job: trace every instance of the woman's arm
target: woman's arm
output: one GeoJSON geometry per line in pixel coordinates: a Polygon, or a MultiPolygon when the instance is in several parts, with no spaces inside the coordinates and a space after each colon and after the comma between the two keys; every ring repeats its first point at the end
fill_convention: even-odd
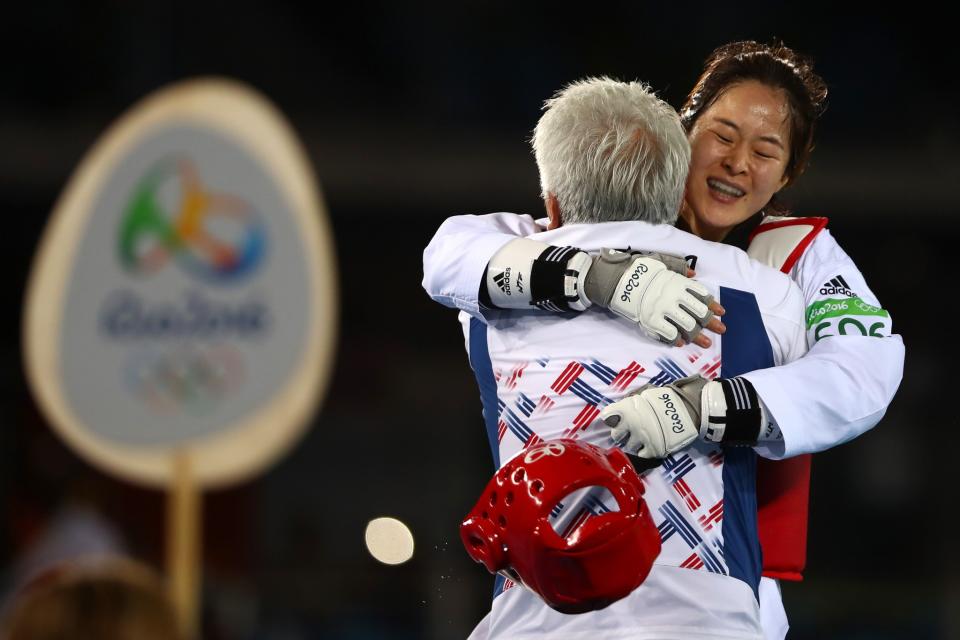
{"type": "Polygon", "coordinates": [[[592,256],[574,247],[556,247],[522,237],[539,230],[531,217],[505,213],[480,216],[454,216],[443,223],[424,252],[424,288],[432,299],[444,305],[461,309],[484,322],[483,309],[539,309],[553,312],[584,311],[594,303],[635,324],[650,337],[668,343],[694,342],[706,348],[711,340],[700,333],[703,326],[715,332],[723,332],[722,322],[712,316],[723,313],[703,286],[685,276],[692,272],[683,258],[655,253],[637,254],[606,250],[599,256],[592,256]]]}
{"type": "Polygon", "coordinates": [[[459,215],[448,218],[440,227],[424,251],[423,258],[424,276],[422,286],[432,299],[446,306],[460,309],[485,322],[480,310],[479,297],[480,288],[486,275],[487,266],[493,256],[506,244],[514,239],[540,231],[532,216],[509,213],[494,213],[485,215],[459,215]]]}
{"type": "Polygon", "coordinates": [[[802,358],[784,366],[745,374],[754,386],[766,409],[783,434],[785,446],[783,457],[820,451],[853,439],[876,425],[883,416],[901,381],[904,361],[903,339],[892,332],[892,318],[882,307],[851,258],[843,251],[830,233],[824,229],[789,272],[804,294],[806,309],[805,319],[810,350],[802,358]]]}
{"type": "MultiPolygon", "coordinates": [[[[747,373],[731,380],[689,381],[667,392],[683,396],[702,439],[717,441],[716,425],[736,425],[736,432],[748,435],[740,443],[755,442],[756,451],[765,457],[776,459],[825,450],[854,438],[873,427],[882,418],[902,379],[904,349],[901,337],[892,333],[892,320],[869,288],[856,266],[827,231],[820,232],[789,273],[802,290],[809,352],[796,359],[782,358],[783,365],[747,373]]],[[[600,417],[620,416],[609,425],[615,440],[629,432],[633,442],[644,442],[663,431],[659,421],[635,410],[636,398],[628,398],[609,405],[600,417]]],[[[668,446],[665,454],[677,450],[668,446]]]]}

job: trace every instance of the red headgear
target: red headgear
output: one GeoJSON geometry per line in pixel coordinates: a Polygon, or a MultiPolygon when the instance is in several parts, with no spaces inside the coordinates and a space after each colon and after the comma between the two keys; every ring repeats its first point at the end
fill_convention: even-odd
{"type": "Polygon", "coordinates": [[[479,500],[460,527],[461,537],[470,556],[492,572],[501,572],[540,595],[549,606],[563,613],[580,613],[603,608],[627,595],[644,581],[661,549],[660,537],[643,499],[643,484],[625,454],[616,448],[605,451],[599,447],[574,440],[565,439],[548,441],[524,451],[505,464],[491,479],[479,500]],[[615,497],[620,510],[594,516],[565,538],[557,534],[548,519],[551,510],[573,491],[592,486],[604,487],[615,497]]]}

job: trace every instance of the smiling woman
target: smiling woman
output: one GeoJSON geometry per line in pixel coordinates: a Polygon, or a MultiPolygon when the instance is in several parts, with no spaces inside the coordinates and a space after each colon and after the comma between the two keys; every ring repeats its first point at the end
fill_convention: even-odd
{"type": "Polygon", "coordinates": [[[689,135],[693,155],[682,215],[692,232],[701,237],[717,241],[721,240],[731,228],[761,210],[787,182],[785,171],[790,138],[786,100],[780,91],[755,81],[749,81],[729,88],[694,126],[689,135]]]}
{"type": "Polygon", "coordinates": [[[780,213],[774,196],[803,173],[812,151],[815,121],[823,110],[828,89],[809,62],[785,46],[770,46],[752,42],[737,42],[720,47],[708,58],[704,71],[681,111],[681,119],[687,129],[692,150],[692,159],[681,216],[685,225],[698,236],[715,241],[722,240],[732,228],[759,212],[780,213]]]}

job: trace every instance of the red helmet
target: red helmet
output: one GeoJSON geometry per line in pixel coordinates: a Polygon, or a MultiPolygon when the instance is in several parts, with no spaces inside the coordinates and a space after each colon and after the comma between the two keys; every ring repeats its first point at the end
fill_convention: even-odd
{"type": "Polygon", "coordinates": [[[565,439],[548,441],[524,451],[502,466],[488,484],[479,500],[460,527],[461,537],[470,556],[492,572],[499,572],[524,585],[542,597],[549,606],[563,613],[580,613],[603,608],[627,595],[644,581],[661,549],[660,537],[643,498],[643,484],[625,454],[617,448],[606,449],[574,440],[565,439]],[[555,505],[576,490],[593,486],[603,487],[615,497],[620,510],[592,517],[565,538],[556,533],[548,518],[555,505]]]}

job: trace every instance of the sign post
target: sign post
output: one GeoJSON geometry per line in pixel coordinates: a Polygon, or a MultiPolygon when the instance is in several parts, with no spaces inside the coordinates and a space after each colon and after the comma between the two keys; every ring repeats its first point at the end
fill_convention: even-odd
{"type": "Polygon", "coordinates": [[[181,629],[187,638],[196,637],[198,628],[198,594],[200,578],[200,559],[202,555],[202,543],[201,492],[191,477],[189,454],[181,450],[174,453],[174,477],[168,496],[167,523],[167,573],[171,601],[178,615],[181,629]]]}

